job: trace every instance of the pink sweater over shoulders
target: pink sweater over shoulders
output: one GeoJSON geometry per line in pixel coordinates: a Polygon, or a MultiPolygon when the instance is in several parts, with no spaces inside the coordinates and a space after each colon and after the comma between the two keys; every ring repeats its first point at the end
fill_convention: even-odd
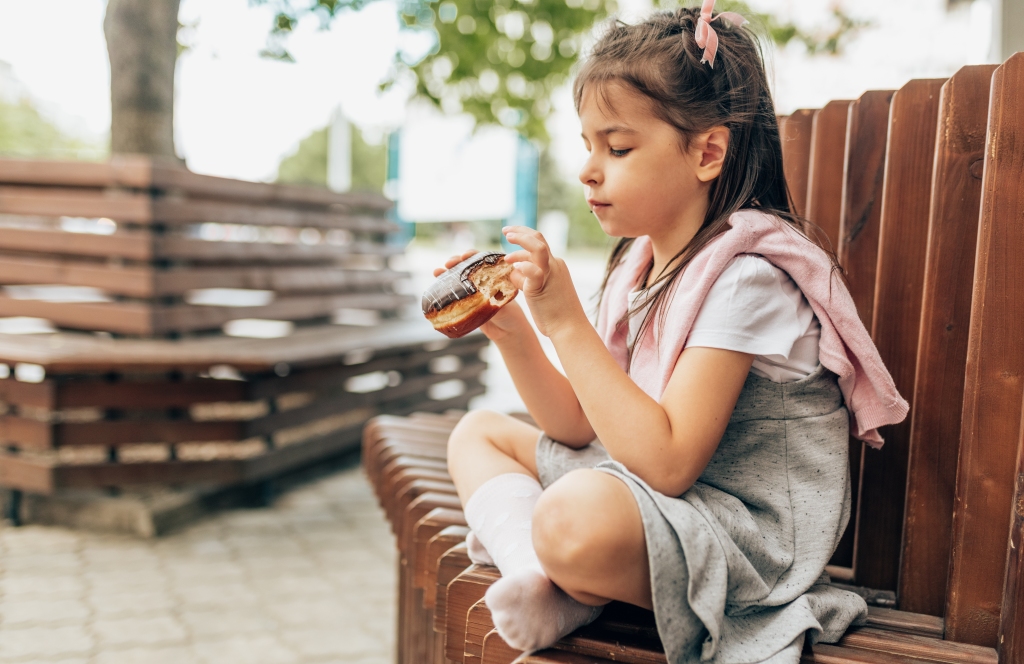
{"type": "Polygon", "coordinates": [[[626,323],[619,324],[628,310],[630,293],[636,286],[653,258],[650,238],[638,237],[608,280],[599,311],[597,330],[615,359],[650,397],[660,400],[702,304],[713,284],[733,258],[742,254],[758,254],[790,275],[807,299],[822,326],[818,353],[821,365],[835,373],[851,416],[851,433],[876,448],[884,443],[876,428],[903,421],[908,412],[908,403],[900,396],[856,310],[847,288],[833,271],[827,255],[780,219],[756,210],[743,210],[730,216],[730,227],[697,255],[673,286],[670,302],[636,343],[631,367],[627,368],[626,323]]]}

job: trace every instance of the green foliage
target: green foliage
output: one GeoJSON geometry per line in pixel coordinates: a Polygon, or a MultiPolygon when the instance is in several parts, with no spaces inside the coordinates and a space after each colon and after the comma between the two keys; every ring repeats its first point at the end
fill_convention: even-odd
{"type": "Polygon", "coordinates": [[[324,127],[311,133],[300,141],[294,153],[284,157],[279,164],[276,182],[281,183],[310,185],[327,187],[328,128],[324,127]]]}
{"type": "MultiPolygon", "coordinates": [[[[325,127],[310,134],[301,140],[295,152],[283,158],[279,165],[276,181],[280,183],[312,185],[327,187],[328,129],[325,127]]],[[[386,178],[386,144],[374,145],[366,142],[359,130],[353,128],[352,137],[352,190],[381,192],[386,178]]]]}
{"type": "MultiPolygon", "coordinates": [[[[616,10],[615,0],[400,0],[398,4],[404,30],[432,32],[435,48],[418,62],[408,62],[398,53],[394,75],[384,86],[392,84],[403,70],[416,73],[418,93],[448,112],[466,111],[482,123],[494,123],[516,128],[525,135],[546,144],[548,139],[545,122],[551,111],[550,94],[566,81],[579,52],[584,34],[599,20],[616,10]]],[[[317,15],[325,28],[342,9],[358,10],[374,0],[250,0],[251,6],[268,5],[276,12],[263,56],[285,61],[295,61],[285,46],[287,38],[303,16],[317,15]]]]}
{"type": "MultiPolygon", "coordinates": [[[[432,32],[435,46],[421,61],[407,62],[399,53],[394,74],[385,86],[394,82],[402,71],[413,71],[417,78],[417,92],[447,112],[468,112],[480,123],[495,123],[516,128],[525,135],[546,145],[548,138],[545,122],[551,112],[551,94],[566,81],[578,55],[583,38],[594,24],[617,10],[616,0],[398,0],[403,30],[432,32]]],[[[849,39],[871,23],[852,18],[837,6],[833,10],[833,24],[808,31],[792,23],[780,21],[772,15],[753,11],[744,0],[719,0],[715,11],[738,11],[774,41],[782,46],[795,39],[803,43],[812,54],[838,54],[849,39]]],[[[295,61],[285,46],[287,38],[303,16],[316,15],[325,29],[342,10],[358,10],[375,0],[249,0],[252,6],[271,6],[275,13],[263,56],[289,62],[295,61]]],[[[664,10],[697,2],[665,0],[657,3],[664,10]]]]}
{"type": "Polygon", "coordinates": [[[595,22],[616,9],[614,3],[601,0],[445,0],[415,20],[436,31],[439,41],[438,52],[411,66],[417,77],[419,93],[448,112],[466,111],[483,123],[495,123],[518,128],[524,135],[547,142],[545,122],[552,110],[550,100],[552,93],[567,80],[580,51],[583,36],[595,22]]]}
{"type": "Polygon", "coordinates": [[[30,102],[24,100],[15,104],[0,102],[0,156],[32,158],[76,159],[99,159],[104,157],[107,151],[105,147],[68,136],[57,127],[41,116],[30,102]]]}

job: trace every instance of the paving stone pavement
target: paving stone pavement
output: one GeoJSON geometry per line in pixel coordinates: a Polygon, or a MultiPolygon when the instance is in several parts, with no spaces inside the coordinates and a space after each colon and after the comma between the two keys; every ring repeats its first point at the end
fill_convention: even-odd
{"type": "Polygon", "coordinates": [[[396,558],[393,536],[360,469],[350,468],[285,493],[268,508],[224,511],[169,536],[150,540],[37,526],[16,528],[0,525],[0,663],[83,664],[182,664],[214,662],[221,664],[305,663],[384,664],[394,661],[396,558]]]}

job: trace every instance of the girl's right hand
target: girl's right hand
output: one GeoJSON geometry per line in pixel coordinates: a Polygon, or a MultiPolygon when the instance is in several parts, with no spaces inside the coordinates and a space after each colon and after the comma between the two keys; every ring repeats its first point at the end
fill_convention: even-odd
{"type": "MultiPolygon", "coordinates": [[[[524,322],[529,329],[529,324],[522,310],[515,301],[506,304],[486,323],[481,326],[480,330],[492,341],[497,342],[521,329],[524,322]]],[[[445,268],[435,268],[432,276],[437,277],[462,261],[478,253],[478,250],[468,250],[462,254],[450,257],[444,264],[445,268]]]]}

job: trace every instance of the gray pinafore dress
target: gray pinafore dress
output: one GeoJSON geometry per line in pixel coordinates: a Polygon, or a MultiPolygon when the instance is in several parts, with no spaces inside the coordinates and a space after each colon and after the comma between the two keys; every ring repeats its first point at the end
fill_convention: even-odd
{"type": "Polygon", "coordinates": [[[831,586],[824,570],[850,518],[850,477],[848,463],[848,415],[835,375],[822,367],[798,382],[777,383],[750,373],[717,450],[697,482],[679,498],[660,494],[609,456],[598,440],[576,451],[541,434],[536,453],[540,482],[545,488],[573,469],[594,468],[616,476],[629,486],[642,514],[649,560],[656,623],[670,664],[709,662],[717,664],[798,664],[805,633],[810,641],[836,642],[851,623],[863,623],[868,610],[860,596],[831,586]]]}

